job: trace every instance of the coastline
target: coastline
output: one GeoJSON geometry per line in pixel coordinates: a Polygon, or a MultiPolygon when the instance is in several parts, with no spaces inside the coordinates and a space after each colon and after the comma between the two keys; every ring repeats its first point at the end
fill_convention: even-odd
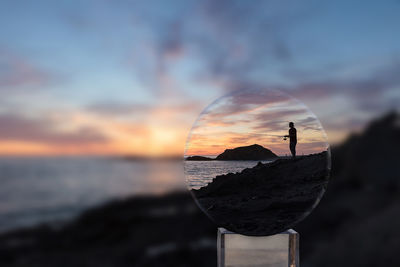
{"type": "MultiPolygon", "coordinates": [[[[40,266],[46,267],[95,266],[107,267],[126,266],[216,266],[216,227],[195,205],[189,193],[175,193],[182,197],[165,195],[150,197],[145,200],[135,201],[135,197],[90,209],[87,214],[57,230],[50,229],[44,225],[0,235],[0,265],[5,267],[40,266]],[[152,216],[143,210],[152,209],[152,216]]],[[[398,137],[399,129],[394,122],[398,116],[394,113],[374,122],[363,134],[353,136],[339,146],[332,148],[332,178],[327,191],[320,204],[306,219],[294,227],[301,235],[300,257],[303,265],[335,267],[340,266],[380,266],[385,263],[396,267],[397,244],[400,236],[398,211],[400,203],[399,196],[400,180],[398,179],[399,167],[397,160],[397,149],[400,145],[398,137]],[[385,240],[385,246],[375,246],[385,240]]]]}
{"type": "Polygon", "coordinates": [[[51,267],[56,266],[63,267],[76,266],[85,258],[85,263],[77,266],[162,266],[166,264],[164,259],[166,255],[173,265],[196,266],[213,266],[216,261],[216,239],[215,232],[216,227],[195,204],[189,192],[176,191],[162,195],[146,196],[136,196],[121,200],[114,200],[85,211],[75,219],[64,222],[60,225],[53,225],[45,223],[31,227],[17,229],[0,234],[0,266],[36,266],[51,267]],[[14,264],[23,261],[22,265],[14,264]],[[184,253],[187,257],[181,257],[184,253]]]}
{"type": "Polygon", "coordinates": [[[301,220],[307,210],[311,210],[326,188],[329,180],[327,166],[328,152],[320,152],[322,153],[299,157],[295,159],[279,159],[273,162],[264,164],[260,163],[255,167],[246,169],[239,173],[232,173],[218,176],[209,184],[199,189],[192,189],[191,191],[205,212],[229,230],[249,235],[270,235],[283,231],[291,225],[301,220]],[[277,221],[270,221],[274,217],[277,221]]]}

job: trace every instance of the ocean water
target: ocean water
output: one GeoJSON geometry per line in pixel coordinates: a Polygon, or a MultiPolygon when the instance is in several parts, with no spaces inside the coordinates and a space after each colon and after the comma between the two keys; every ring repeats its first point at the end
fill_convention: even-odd
{"type": "Polygon", "coordinates": [[[255,166],[258,161],[188,161],[184,163],[177,161],[135,161],[113,158],[97,157],[0,157],[0,232],[36,225],[40,223],[59,223],[73,218],[86,209],[114,199],[119,199],[144,194],[160,194],[176,190],[187,190],[187,184],[191,188],[199,188],[208,184],[215,176],[232,172],[238,172],[246,168],[255,166]],[[184,183],[186,178],[189,183],[184,183]]]}
{"type": "MultiPolygon", "coordinates": [[[[259,161],[185,161],[184,165],[185,175],[186,180],[189,187],[190,188],[198,189],[208,184],[218,175],[240,172],[246,168],[250,168],[256,166],[259,161]]],[[[260,161],[263,163],[267,163],[272,161],[260,161]]]]}
{"type": "Polygon", "coordinates": [[[182,162],[160,161],[131,161],[120,159],[100,157],[64,157],[60,158],[43,157],[11,158],[0,158],[0,232],[22,227],[30,226],[44,222],[58,222],[72,218],[87,208],[115,199],[119,199],[141,194],[159,194],[174,190],[186,189],[184,180],[182,162]]]}

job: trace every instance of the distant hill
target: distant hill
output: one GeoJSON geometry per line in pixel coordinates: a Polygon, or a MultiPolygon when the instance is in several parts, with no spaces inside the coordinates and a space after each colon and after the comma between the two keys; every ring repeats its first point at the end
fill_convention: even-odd
{"type": "Polygon", "coordinates": [[[202,156],[189,156],[191,157],[187,157],[186,160],[189,161],[210,161],[214,160],[214,159],[202,156]]]}
{"type": "Polygon", "coordinates": [[[301,248],[302,258],[306,260],[308,266],[323,266],[327,267],[346,266],[398,266],[398,252],[400,236],[400,215],[400,166],[399,161],[400,139],[400,114],[394,111],[372,122],[361,134],[353,135],[344,143],[332,149],[332,180],[325,195],[320,204],[311,215],[297,226],[296,230],[302,234],[304,241],[301,248]],[[381,242],[385,246],[378,246],[381,242]],[[358,244],[362,240],[362,245],[358,244]]]}
{"type": "Polygon", "coordinates": [[[265,160],[277,158],[278,156],[268,149],[262,146],[257,144],[252,144],[254,145],[238,147],[233,149],[227,149],[222,153],[218,155],[215,159],[207,157],[201,156],[191,156],[185,159],[188,161],[202,161],[219,160],[223,161],[234,160],[265,160]]]}
{"type": "Polygon", "coordinates": [[[227,149],[221,154],[217,156],[216,160],[264,160],[271,159],[279,157],[270,150],[260,145],[256,144],[253,145],[240,147],[239,147],[232,149],[227,149]]]}

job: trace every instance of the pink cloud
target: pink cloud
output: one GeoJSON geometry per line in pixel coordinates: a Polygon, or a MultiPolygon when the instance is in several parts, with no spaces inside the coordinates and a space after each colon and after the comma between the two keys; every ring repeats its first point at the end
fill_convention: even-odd
{"type": "Polygon", "coordinates": [[[47,72],[38,67],[33,64],[27,59],[18,56],[11,52],[4,50],[0,50],[0,89],[8,88],[12,88],[27,85],[43,85],[48,83],[51,79],[51,75],[47,72]]]}
{"type": "Polygon", "coordinates": [[[104,143],[108,141],[108,138],[98,129],[91,127],[82,127],[71,132],[66,132],[56,131],[53,126],[60,123],[59,121],[55,121],[43,119],[34,119],[14,114],[0,114],[0,140],[5,141],[22,141],[35,142],[45,144],[61,144],[66,145],[83,144],[104,143]]]}

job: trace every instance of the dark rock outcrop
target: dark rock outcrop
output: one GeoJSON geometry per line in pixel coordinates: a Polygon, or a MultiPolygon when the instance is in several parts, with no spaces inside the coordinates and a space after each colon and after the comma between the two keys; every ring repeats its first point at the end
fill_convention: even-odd
{"type": "Polygon", "coordinates": [[[188,157],[184,160],[189,161],[210,161],[214,160],[214,159],[202,156],[192,156],[188,157]]]}
{"type": "Polygon", "coordinates": [[[232,149],[226,149],[224,152],[217,156],[216,160],[265,160],[277,158],[278,156],[275,154],[270,150],[260,145],[256,144],[253,145],[240,147],[239,147],[232,149]]]}
{"type": "Polygon", "coordinates": [[[279,159],[271,163],[266,164],[258,163],[256,167],[246,169],[239,173],[217,176],[210,184],[197,190],[192,190],[202,208],[214,219],[217,224],[235,232],[248,235],[270,235],[284,231],[302,219],[313,207],[319,199],[326,188],[328,181],[328,151],[322,153],[290,159],[279,159]]]}

